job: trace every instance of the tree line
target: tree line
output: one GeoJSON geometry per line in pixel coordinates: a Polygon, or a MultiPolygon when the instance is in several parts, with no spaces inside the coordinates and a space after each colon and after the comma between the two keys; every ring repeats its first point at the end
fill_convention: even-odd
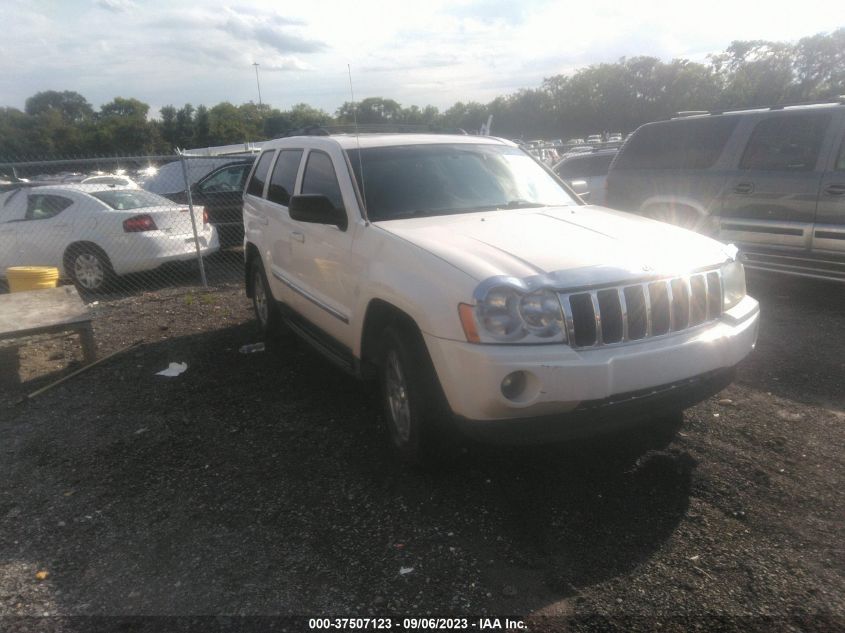
{"type": "Polygon", "coordinates": [[[735,41],[722,52],[708,56],[706,63],[677,59],[665,62],[653,57],[641,56],[585,67],[569,75],[556,75],[545,79],[540,86],[496,98],[489,103],[459,102],[442,111],[432,105],[405,107],[391,98],[369,97],[356,104],[345,102],[332,114],[302,102],[285,111],[266,104],[222,102],[209,108],[203,105],[163,106],[157,118],[150,118],[149,105],[133,98],[117,97],[96,110],[81,94],[71,91],[42,91],[27,99],[23,111],[9,107],[0,108],[0,161],[42,158],[173,153],[174,149],[243,143],[278,137],[291,130],[313,125],[351,124],[356,117],[359,124],[388,124],[426,127],[436,131],[476,130],[493,115],[493,134],[513,138],[567,138],[605,131],[629,132],[645,122],[663,119],[683,110],[721,110],[836,98],[845,94],[845,27],[835,31],[809,36],[795,42],[735,41]]]}

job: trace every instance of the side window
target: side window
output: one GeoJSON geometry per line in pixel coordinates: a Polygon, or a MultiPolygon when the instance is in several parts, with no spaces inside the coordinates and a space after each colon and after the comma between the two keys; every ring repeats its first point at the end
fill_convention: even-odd
{"type": "Polygon", "coordinates": [[[801,114],[788,116],[777,116],[766,119],[757,124],[752,134],[740,164],[740,169],[751,170],[782,171],[812,171],[815,167],[826,131],[831,119],[830,115],[815,115],[801,114]]]}
{"type": "Polygon", "coordinates": [[[584,159],[574,159],[566,160],[555,169],[556,173],[563,179],[574,179],[584,177],[585,168],[586,164],[584,159]]]}
{"type": "Polygon", "coordinates": [[[29,195],[27,202],[27,210],[24,220],[40,220],[54,217],[73,204],[72,200],[61,196],[49,195],[29,195]]]}
{"type": "Polygon", "coordinates": [[[199,187],[200,191],[204,193],[229,192],[238,192],[243,190],[243,184],[246,174],[250,167],[247,163],[223,168],[204,180],[199,187]]]}
{"type": "Polygon", "coordinates": [[[246,193],[255,196],[262,197],[271,161],[274,154],[274,150],[270,150],[263,153],[258,161],[255,169],[247,187],[246,193]]]}
{"type": "Polygon", "coordinates": [[[268,193],[268,200],[284,206],[288,206],[290,198],[293,194],[296,179],[303,151],[301,150],[285,150],[280,152],[270,182],[268,193]]]}
{"type": "Polygon", "coordinates": [[[303,178],[302,189],[302,194],[322,194],[329,198],[337,209],[344,208],[339,185],[331,159],[327,154],[317,151],[312,151],[308,157],[303,178]]]}
{"type": "Polygon", "coordinates": [[[569,179],[602,176],[608,173],[614,154],[608,154],[604,155],[593,155],[581,158],[577,158],[567,161],[559,167],[558,174],[563,178],[569,179]]]}
{"type": "Polygon", "coordinates": [[[691,119],[683,119],[649,124],[638,129],[622,149],[614,168],[620,170],[657,169],[705,169],[711,167],[719,157],[737,125],[739,118],[735,116],[715,116],[691,119]]]}

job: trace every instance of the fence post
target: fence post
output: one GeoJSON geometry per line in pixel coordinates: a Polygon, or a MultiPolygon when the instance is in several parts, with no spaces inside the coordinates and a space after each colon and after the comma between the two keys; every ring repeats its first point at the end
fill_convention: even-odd
{"type": "Polygon", "coordinates": [[[190,181],[188,175],[188,169],[184,153],[179,152],[185,186],[194,239],[194,243],[199,267],[202,284],[204,288],[208,287],[203,258],[201,254],[194,210],[190,181]]]}

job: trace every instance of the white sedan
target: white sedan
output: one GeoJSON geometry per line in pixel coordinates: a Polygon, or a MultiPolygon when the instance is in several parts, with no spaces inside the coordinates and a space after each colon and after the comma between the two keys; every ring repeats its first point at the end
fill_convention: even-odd
{"type": "MultiPolygon", "coordinates": [[[[155,269],[163,263],[196,258],[196,246],[189,208],[150,192],[135,188],[82,184],[26,187],[0,194],[0,277],[6,276],[6,268],[13,266],[53,266],[84,290],[97,291],[104,289],[116,276],[155,269]]],[[[219,244],[215,228],[207,222],[203,207],[194,207],[194,217],[200,253],[205,256],[218,250],[219,244]]]]}

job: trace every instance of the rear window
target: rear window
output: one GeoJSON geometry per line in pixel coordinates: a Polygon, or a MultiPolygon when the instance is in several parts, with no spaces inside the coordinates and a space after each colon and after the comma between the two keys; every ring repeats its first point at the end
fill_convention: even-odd
{"type": "Polygon", "coordinates": [[[100,200],[115,210],[128,210],[145,207],[164,206],[174,206],[173,202],[163,197],[148,191],[132,189],[133,190],[107,190],[90,193],[92,196],[100,200]]]}
{"type": "Polygon", "coordinates": [[[260,158],[253,174],[246,189],[246,193],[255,196],[262,197],[271,161],[274,154],[274,149],[263,153],[260,158]]]}
{"type": "Polygon", "coordinates": [[[555,168],[556,173],[562,178],[567,179],[571,179],[593,177],[607,175],[610,165],[615,155],[614,153],[599,155],[590,155],[582,157],[577,157],[565,160],[555,168]]]}
{"type": "Polygon", "coordinates": [[[737,125],[739,118],[719,116],[650,124],[638,129],[623,148],[614,166],[614,170],[657,169],[706,169],[714,164],[737,125]]]}

